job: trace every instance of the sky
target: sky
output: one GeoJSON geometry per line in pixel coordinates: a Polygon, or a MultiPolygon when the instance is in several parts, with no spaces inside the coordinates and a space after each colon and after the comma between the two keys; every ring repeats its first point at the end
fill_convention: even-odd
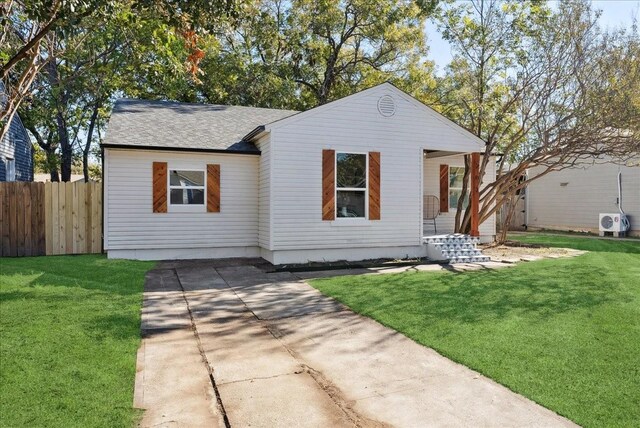
{"type": "MultiPolygon", "coordinates": [[[[631,27],[632,21],[632,17],[637,17],[640,21],[640,0],[593,0],[592,3],[596,9],[603,10],[600,19],[602,28],[631,27]]],[[[443,73],[443,68],[448,64],[451,59],[450,49],[448,43],[442,39],[434,23],[428,22],[426,27],[429,45],[430,49],[428,57],[435,62],[438,74],[443,73]]],[[[551,4],[556,3],[556,0],[550,0],[551,4]]]]}

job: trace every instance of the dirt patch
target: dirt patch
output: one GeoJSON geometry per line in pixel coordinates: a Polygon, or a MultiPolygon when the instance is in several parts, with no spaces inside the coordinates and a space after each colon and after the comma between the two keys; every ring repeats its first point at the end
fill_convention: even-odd
{"type": "Polygon", "coordinates": [[[518,261],[530,261],[545,258],[560,258],[577,256],[585,253],[585,251],[563,248],[559,248],[545,247],[537,245],[528,245],[520,243],[514,243],[508,242],[503,245],[489,245],[481,246],[482,254],[490,256],[492,260],[497,261],[517,262],[518,261]]]}

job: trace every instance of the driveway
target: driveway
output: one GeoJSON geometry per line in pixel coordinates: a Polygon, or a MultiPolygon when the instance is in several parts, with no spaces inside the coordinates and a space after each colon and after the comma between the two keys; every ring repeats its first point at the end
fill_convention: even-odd
{"type": "Polygon", "coordinates": [[[142,317],[143,342],[139,352],[134,405],[146,410],[141,426],[328,427],[518,426],[574,426],[571,422],[469,369],[453,362],[370,319],[357,315],[333,299],[323,296],[300,277],[290,273],[265,273],[258,260],[237,260],[164,262],[147,274],[142,317]]]}

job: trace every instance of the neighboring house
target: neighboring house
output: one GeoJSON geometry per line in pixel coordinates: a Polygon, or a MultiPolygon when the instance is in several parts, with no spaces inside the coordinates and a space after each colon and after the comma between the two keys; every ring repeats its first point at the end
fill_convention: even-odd
{"type": "MultiPolygon", "coordinates": [[[[104,144],[104,246],[110,258],[146,259],[207,258],[260,256],[275,264],[339,260],[426,256],[424,236],[434,233],[423,226],[423,196],[436,195],[442,212],[436,221],[439,233],[452,232],[456,201],[463,154],[483,152],[485,145],[483,141],[398,89],[386,83],[304,112],[244,107],[127,100],[119,100],[115,105],[104,144]]],[[[485,240],[493,240],[496,231],[493,217],[473,232],[485,240]]],[[[495,172],[491,169],[485,178],[493,181],[495,172]]],[[[477,204],[471,204],[472,212],[477,212],[477,204]]],[[[471,187],[478,189],[477,177],[471,187]]]]}
{"type": "MultiPolygon", "coordinates": [[[[16,113],[9,125],[9,129],[7,133],[0,143],[0,182],[9,181],[33,181],[33,164],[32,147],[29,136],[18,115],[16,113]]],[[[4,87],[0,81],[0,102],[4,102],[4,87]]]]}
{"type": "MultiPolygon", "coordinates": [[[[640,158],[629,162],[595,161],[576,167],[553,172],[532,181],[527,187],[525,203],[526,211],[526,224],[529,229],[545,229],[577,231],[595,233],[599,233],[599,213],[618,213],[618,172],[622,175],[622,208],[630,220],[631,226],[630,235],[640,236],[640,158]]],[[[529,173],[534,176],[537,172],[534,167],[529,173]]]]}

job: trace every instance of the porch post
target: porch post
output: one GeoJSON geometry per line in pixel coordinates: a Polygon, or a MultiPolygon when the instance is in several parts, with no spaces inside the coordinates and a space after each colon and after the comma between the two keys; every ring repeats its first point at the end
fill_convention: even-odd
{"type": "Polygon", "coordinates": [[[480,153],[471,153],[471,192],[470,197],[471,219],[470,217],[471,225],[471,236],[478,237],[480,236],[479,229],[479,198],[480,176],[480,153]]]}

